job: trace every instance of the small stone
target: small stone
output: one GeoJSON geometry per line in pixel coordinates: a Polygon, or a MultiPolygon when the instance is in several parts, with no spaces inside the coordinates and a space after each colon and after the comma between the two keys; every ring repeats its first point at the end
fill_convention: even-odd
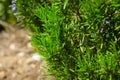
{"type": "Polygon", "coordinates": [[[41,56],[37,53],[36,53],[32,55],[32,59],[36,61],[37,61],[41,60],[42,56],[41,56]]]}
{"type": "Polygon", "coordinates": [[[1,71],[0,74],[0,79],[3,79],[6,75],[4,71],[1,71]]]}
{"type": "Polygon", "coordinates": [[[15,73],[12,73],[12,77],[15,78],[17,76],[17,72],[13,72],[15,73]]]}
{"type": "Polygon", "coordinates": [[[15,50],[15,45],[13,44],[12,43],[9,47],[10,49],[15,50]]]}
{"type": "Polygon", "coordinates": [[[22,57],[24,57],[25,53],[23,52],[21,52],[17,54],[17,56],[22,57]]]}

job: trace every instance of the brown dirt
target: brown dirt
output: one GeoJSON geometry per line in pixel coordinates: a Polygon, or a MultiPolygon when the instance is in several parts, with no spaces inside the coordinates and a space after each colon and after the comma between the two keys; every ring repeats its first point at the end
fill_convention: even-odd
{"type": "Polygon", "coordinates": [[[45,64],[45,61],[42,60],[36,61],[32,58],[33,53],[34,55],[33,48],[32,46],[31,48],[30,40],[29,36],[28,36],[26,31],[22,29],[17,30],[13,31],[9,31],[5,32],[5,31],[0,32],[0,80],[54,80],[54,79],[50,77],[46,77],[42,75],[45,73],[47,73],[47,71],[45,71],[45,70],[42,66],[46,65],[45,64]]]}

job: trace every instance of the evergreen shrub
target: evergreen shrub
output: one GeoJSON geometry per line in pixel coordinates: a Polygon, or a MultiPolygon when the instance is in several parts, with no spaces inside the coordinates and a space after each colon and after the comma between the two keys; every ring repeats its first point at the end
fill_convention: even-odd
{"type": "Polygon", "coordinates": [[[32,29],[32,43],[33,45],[40,54],[40,55],[44,56],[45,59],[48,65],[48,71],[52,73],[49,75],[53,75],[55,76],[57,80],[119,80],[120,78],[120,1],[118,0],[18,0],[17,3],[18,9],[20,13],[24,18],[24,22],[28,28],[32,29]]]}

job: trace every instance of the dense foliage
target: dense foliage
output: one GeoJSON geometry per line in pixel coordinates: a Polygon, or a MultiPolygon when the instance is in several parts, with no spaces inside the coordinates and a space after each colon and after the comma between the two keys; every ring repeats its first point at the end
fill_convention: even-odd
{"type": "Polygon", "coordinates": [[[27,27],[29,27],[32,31],[32,41],[33,45],[40,54],[44,56],[46,61],[49,66],[48,69],[51,73],[51,75],[53,75],[59,80],[119,80],[120,78],[120,4],[119,6],[120,2],[119,0],[18,0],[17,3],[18,9],[20,13],[24,18],[24,22],[25,22],[27,27]]]}

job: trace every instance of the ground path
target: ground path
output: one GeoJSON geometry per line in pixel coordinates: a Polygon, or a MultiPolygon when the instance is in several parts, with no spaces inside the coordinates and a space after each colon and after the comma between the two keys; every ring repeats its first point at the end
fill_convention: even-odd
{"type": "Polygon", "coordinates": [[[14,31],[9,31],[5,32],[5,31],[0,32],[0,80],[54,80],[52,79],[41,75],[45,73],[47,72],[41,67],[46,64],[45,63],[45,62],[41,60],[39,61],[35,61],[32,57],[34,53],[30,43],[30,38],[27,34],[28,32],[22,29],[18,29],[14,31]]]}

